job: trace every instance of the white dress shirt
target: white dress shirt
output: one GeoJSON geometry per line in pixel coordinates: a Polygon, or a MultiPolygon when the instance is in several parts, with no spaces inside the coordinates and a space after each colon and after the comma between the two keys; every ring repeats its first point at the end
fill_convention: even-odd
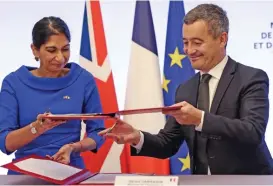
{"type": "MultiPolygon", "coordinates": [[[[209,98],[210,96],[209,103],[209,107],[210,109],[211,105],[213,99],[220,79],[224,69],[228,60],[228,56],[225,56],[220,63],[218,63],[215,67],[211,69],[208,73],[209,74],[212,76],[209,82],[209,98]]],[[[142,132],[140,132],[140,140],[138,144],[134,146],[133,144],[132,146],[137,149],[137,152],[140,152],[144,142],[144,136],[142,132]]],[[[201,122],[195,129],[195,130],[200,131],[202,131],[204,114],[204,111],[202,111],[202,115],[201,122]]],[[[210,176],[210,170],[208,167],[208,173],[210,176]]],[[[204,73],[200,71],[200,75],[204,74],[204,73]]]]}

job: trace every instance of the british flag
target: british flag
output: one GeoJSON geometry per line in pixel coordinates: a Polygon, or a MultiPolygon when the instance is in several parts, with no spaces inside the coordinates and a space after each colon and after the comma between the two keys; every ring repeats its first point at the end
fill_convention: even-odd
{"type": "MultiPolygon", "coordinates": [[[[114,82],[111,67],[109,62],[107,49],[102,18],[102,15],[99,1],[87,1],[85,3],[83,20],[82,33],[80,55],[80,65],[87,70],[94,76],[99,92],[101,100],[103,112],[113,112],[118,110],[118,106],[116,96],[114,82]]],[[[107,140],[97,153],[87,152],[82,153],[83,158],[87,169],[88,169],[92,172],[126,172],[126,156],[123,152],[123,145],[119,145],[110,140],[107,140]]],[[[113,124],[112,121],[106,121],[104,126],[109,127],[113,124]]]]}

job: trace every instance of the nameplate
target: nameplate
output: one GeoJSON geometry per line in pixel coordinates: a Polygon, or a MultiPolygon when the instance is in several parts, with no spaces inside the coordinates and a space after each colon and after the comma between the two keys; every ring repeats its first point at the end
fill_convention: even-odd
{"type": "Polygon", "coordinates": [[[116,186],[120,185],[127,186],[177,186],[178,184],[178,176],[116,176],[115,180],[115,184],[116,186]]]}

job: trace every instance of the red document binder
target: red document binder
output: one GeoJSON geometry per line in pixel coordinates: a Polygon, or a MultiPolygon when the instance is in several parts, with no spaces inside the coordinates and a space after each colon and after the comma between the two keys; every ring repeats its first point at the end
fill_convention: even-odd
{"type": "Polygon", "coordinates": [[[73,120],[77,119],[82,120],[103,119],[112,118],[117,116],[126,115],[138,114],[151,113],[161,112],[168,111],[173,111],[181,109],[181,106],[170,106],[168,107],[163,107],[147,108],[139,109],[123,110],[115,112],[109,113],[96,113],[78,114],[48,114],[43,117],[44,119],[49,118],[47,119],[64,120],[73,120]]]}
{"type": "MultiPolygon", "coordinates": [[[[9,169],[13,171],[18,172],[22,174],[29,175],[38,178],[42,179],[48,182],[60,185],[69,185],[78,184],[83,181],[95,175],[88,170],[84,169],[79,169],[81,170],[77,173],[70,176],[65,179],[60,180],[58,179],[54,179],[50,177],[44,176],[30,171],[26,171],[16,166],[16,163],[25,161],[26,160],[31,159],[42,160],[53,161],[48,158],[42,157],[36,155],[32,155],[23,158],[1,166],[8,169],[9,169]]],[[[70,166],[61,163],[57,163],[65,166],[70,166]]],[[[59,170],[57,169],[58,170],[53,170],[56,171],[56,175],[57,174],[59,170]]],[[[39,167],[39,165],[37,165],[38,167],[42,169],[44,167],[39,167]]]]}

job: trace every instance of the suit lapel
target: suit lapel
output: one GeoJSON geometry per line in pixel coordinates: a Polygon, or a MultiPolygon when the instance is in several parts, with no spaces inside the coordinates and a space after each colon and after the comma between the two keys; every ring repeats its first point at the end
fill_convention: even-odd
{"type": "Polygon", "coordinates": [[[200,79],[200,73],[197,73],[193,78],[191,83],[189,83],[189,85],[186,90],[190,90],[188,92],[189,95],[187,96],[188,100],[186,101],[195,107],[197,107],[197,102],[198,90],[200,79]]]}
{"type": "MultiPolygon", "coordinates": [[[[187,102],[195,107],[197,107],[197,102],[198,90],[200,79],[200,73],[197,73],[190,81],[185,88],[187,94],[186,98],[188,98],[184,101],[188,101],[187,102]]],[[[194,157],[193,157],[195,146],[194,142],[195,136],[195,128],[193,125],[191,126],[184,127],[184,131],[187,132],[188,132],[189,140],[188,142],[187,140],[189,151],[190,151],[191,167],[191,171],[193,171],[194,163],[194,157]]]]}
{"type": "Polygon", "coordinates": [[[232,79],[233,79],[234,73],[236,69],[236,62],[230,58],[229,58],[227,63],[224,69],[221,77],[218,84],[213,100],[210,111],[210,113],[215,114],[218,108],[222,98],[228,87],[232,79]]]}
{"type": "MultiPolygon", "coordinates": [[[[182,99],[183,101],[187,101],[187,102],[195,107],[197,107],[197,102],[198,90],[200,79],[200,73],[197,73],[186,85],[184,90],[186,91],[182,93],[184,95],[182,99]]],[[[193,132],[195,131],[194,126],[188,126],[191,129],[189,130],[193,132]]]]}

